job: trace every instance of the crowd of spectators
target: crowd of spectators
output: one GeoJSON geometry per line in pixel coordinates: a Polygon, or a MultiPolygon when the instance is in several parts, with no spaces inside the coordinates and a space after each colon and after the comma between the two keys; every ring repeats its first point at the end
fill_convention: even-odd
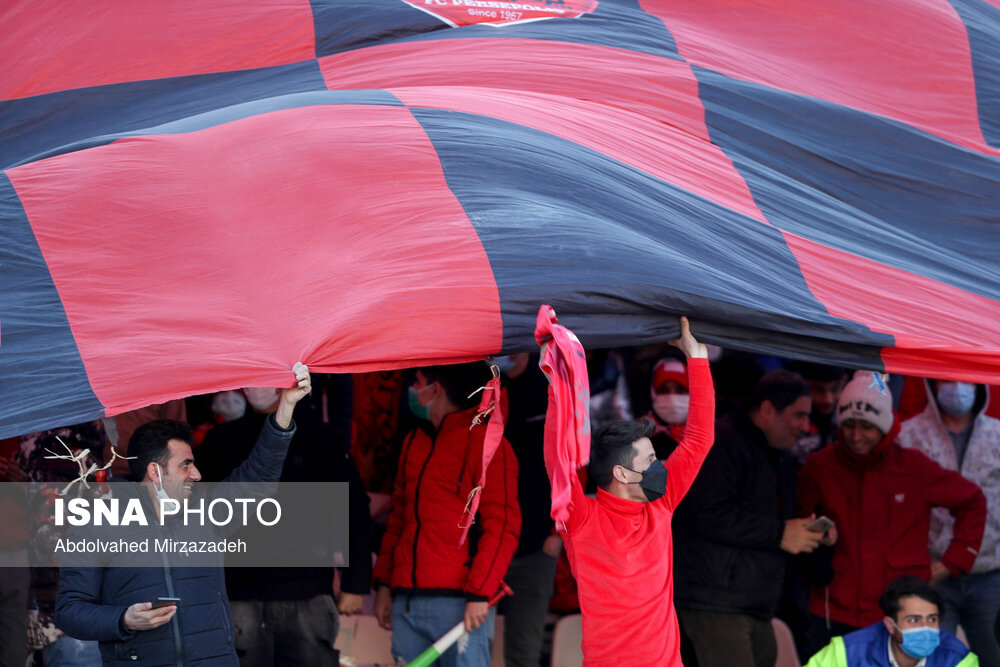
{"type": "MultiPolygon", "coordinates": [[[[1000,667],[995,624],[1000,620],[1000,423],[988,386],[941,380],[898,377],[714,349],[710,354],[717,401],[715,444],[673,520],[675,598],[685,665],[773,665],[777,649],[771,619],[780,618],[791,628],[802,664],[838,637],[865,630],[882,641],[894,631],[870,628],[901,613],[899,599],[932,597],[947,633],[962,626],[969,645],[984,666],[1000,667]],[[887,613],[884,592],[902,576],[930,584],[932,593],[897,591],[887,613]]],[[[572,611],[577,604],[560,539],[549,516],[550,486],[542,456],[548,384],[537,367],[537,356],[524,353],[495,358],[505,388],[506,434],[487,473],[477,520],[464,547],[457,524],[479,477],[482,433],[469,428],[477,409],[467,395],[490,379],[485,364],[427,368],[352,376],[313,376],[313,393],[295,406],[295,429],[281,473],[282,481],[344,481],[351,489],[350,568],[227,570],[237,653],[243,665],[338,664],[333,643],[342,614],[374,613],[412,656],[455,623],[464,622],[473,641],[452,664],[487,665],[495,611],[485,603],[504,579],[516,592],[498,608],[505,617],[505,651],[508,665],[541,665],[547,613],[572,611]]],[[[127,451],[128,437],[142,423],[165,418],[190,423],[194,461],[206,481],[220,480],[247,458],[279,396],[278,390],[250,388],[205,396],[0,442],[0,481],[59,481],[73,478],[75,466],[42,457],[57,435],[75,454],[86,450],[97,465],[127,451]]],[[[657,459],[667,459],[683,438],[688,409],[688,375],[684,357],[666,346],[588,352],[593,429],[612,420],[647,418],[657,459]]],[[[37,665],[99,665],[97,643],[71,637],[54,621],[58,569],[0,567],[0,665],[19,664],[33,651],[37,665]],[[22,647],[8,639],[21,625],[26,618],[28,642],[22,647]]],[[[30,540],[7,530],[0,557],[14,564],[30,540]]],[[[14,501],[0,494],[0,521],[12,521],[20,510],[14,501]]],[[[119,458],[110,474],[125,477],[129,469],[119,458]]],[[[582,470],[583,487],[593,493],[594,481],[582,470]]]]}

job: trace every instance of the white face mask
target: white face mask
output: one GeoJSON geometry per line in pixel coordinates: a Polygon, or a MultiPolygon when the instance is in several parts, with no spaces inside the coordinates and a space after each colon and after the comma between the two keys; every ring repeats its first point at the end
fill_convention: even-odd
{"type": "Polygon", "coordinates": [[[652,404],[654,412],[664,423],[671,424],[682,424],[686,422],[688,414],[690,396],[687,394],[652,394],[652,404]]]}
{"type": "Polygon", "coordinates": [[[266,411],[275,405],[279,397],[281,390],[276,388],[270,388],[248,387],[243,390],[247,400],[254,409],[258,411],[266,411]]]}
{"type": "Polygon", "coordinates": [[[952,416],[960,416],[966,414],[972,409],[975,399],[976,386],[972,384],[963,382],[938,382],[936,394],[941,408],[944,412],[952,416]]]}
{"type": "Polygon", "coordinates": [[[243,416],[247,405],[247,400],[243,393],[231,390],[217,393],[213,398],[211,408],[214,413],[222,417],[224,421],[230,421],[243,416]]]}
{"type": "Polygon", "coordinates": [[[171,499],[163,487],[162,470],[158,464],[154,462],[153,464],[155,467],[157,474],[157,480],[153,480],[151,480],[156,491],[156,497],[161,501],[167,501],[171,499]],[[157,482],[158,480],[159,484],[157,487],[157,482]]]}

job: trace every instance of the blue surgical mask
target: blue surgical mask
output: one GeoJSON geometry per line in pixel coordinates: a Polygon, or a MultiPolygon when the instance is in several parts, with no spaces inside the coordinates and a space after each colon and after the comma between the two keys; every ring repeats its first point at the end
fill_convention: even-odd
{"type": "Polygon", "coordinates": [[[894,622],[893,625],[900,630],[902,636],[901,649],[910,656],[920,659],[928,657],[936,650],[940,643],[940,632],[938,628],[926,627],[911,628],[904,630],[899,629],[894,622]]]}
{"type": "Polygon", "coordinates": [[[963,382],[939,382],[937,386],[937,398],[941,408],[944,412],[952,416],[960,416],[969,412],[973,406],[975,398],[976,385],[963,382]]]}
{"type": "Polygon", "coordinates": [[[426,405],[420,404],[418,397],[420,393],[430,388],[430,384],[422,389],[418,390],[411,386],[409,388],[409,392],[408,401],[411,412],[419,419],[429,421],[429,408],[430,404],[426,405]]]}

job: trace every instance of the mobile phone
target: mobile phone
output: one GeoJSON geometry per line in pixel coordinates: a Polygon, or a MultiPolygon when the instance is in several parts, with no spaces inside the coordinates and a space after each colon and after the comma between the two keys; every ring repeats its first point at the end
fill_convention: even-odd
{"type": "Polygon", "coordinates": [[[807,530],[819,533],[825,533],[835,526],[834,522],[826,516],[821,516],[806,526],[807,530]]]}
{"type": "Polygon", "coordinates": [[[180,602],[180,598],[174,597],[158,597],[156,601],[152,603],[152,609],[156,609],[168,606],[177,606],[180,602]]]}

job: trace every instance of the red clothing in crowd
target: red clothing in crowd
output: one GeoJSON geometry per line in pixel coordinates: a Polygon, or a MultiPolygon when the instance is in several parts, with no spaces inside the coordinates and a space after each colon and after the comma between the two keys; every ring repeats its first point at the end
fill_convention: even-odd
{"type": "Polygon", "coordinates": [[[462,530],[459,526],[469,495],[479,479],[486,423],[469,429],[477,410],[473,409],[446,415],[436,435],[418,428],[409,434],[402,451],[392,498],[392,510],[373,575],[376,584],[387,585],[397,592],[433,595],[464,595],[471,599],[487,599],[497,592],[518,544],[521,521],[517,490],[518,465],[508,440],[503,439],[489,467],[482,492],[477,523],[471,531],[480,533],[475,554],[470,560],[470,543],[459,544],[462,530]]]}
{"type": "MultiPolygon", "coordinates": [[[[888,433],[868,456],[859,456],[841,442],[812,454],[800,472],[796,504],[801,515],[825,515],[835,522],[838,532],[833,558],[834,577],[829,586],[829,619],[860,628],[878,622],[884,615],[877,603],[889,583],[901,575],[913,575],[929,581],[931,560],[928,549],[931,509],[936,506],[948,508],[956,519],[953,538],[941,561],[954,575],[967,573],[975,561],[982,538],[986,519],[986,501],[980,488],[955,472],[943,468],[919,451],[901,447],[894,441],[900,429],[898,419],[888,433]]],[[[825,590],[813,588],[809,610],[820,617],[826,614],[825,590]]]]}
{"type": "MultiPolygon", "coordinates": [[[[575,473],[567,476],[573,481],[569,516],[563,536],[570,562],[578,583],[583,627],[584,665],[610,665],[631,667],[681,665],[679,632],[673,598],[671,518],[675,509],[693,482],[714,440],[714,394],[708,360],[692,358],[688,360],[691,398],[685,438],[667,461],[668,477],[666,494],[658,500],[648,503],[625,500],[599,489],[597,499],[586,497],[575,473]]],[[[551,465],[556,457],[546,455],[546,461],[551,465]]]]}

